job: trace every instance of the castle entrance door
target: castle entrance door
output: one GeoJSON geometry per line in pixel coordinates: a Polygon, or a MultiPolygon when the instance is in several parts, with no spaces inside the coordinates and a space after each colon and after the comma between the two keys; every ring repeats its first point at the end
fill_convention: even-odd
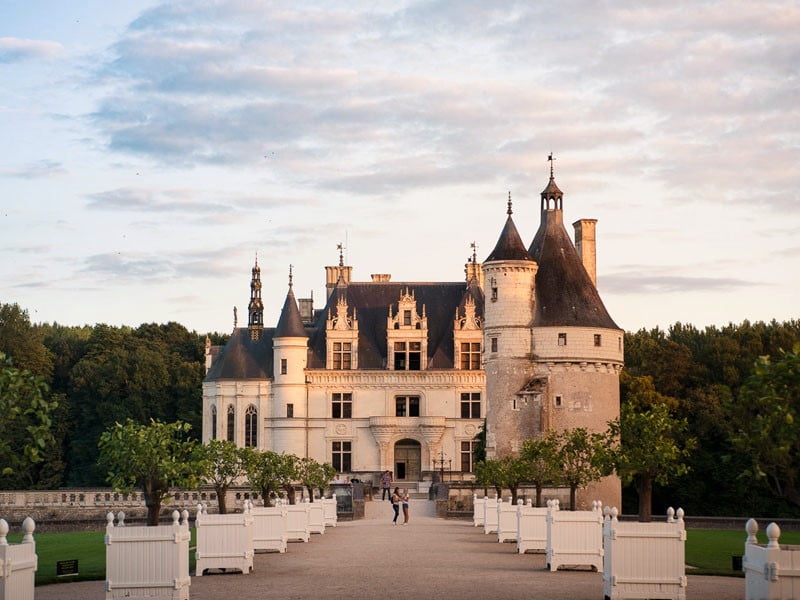
{"type": "Polygon", "coordinates": [[[415,440],[409,439],[404,439],[397,442],[394,449],[395,474],[395,479],[401,481],[419,481],[421,468],[421,444],[415,440]]]}

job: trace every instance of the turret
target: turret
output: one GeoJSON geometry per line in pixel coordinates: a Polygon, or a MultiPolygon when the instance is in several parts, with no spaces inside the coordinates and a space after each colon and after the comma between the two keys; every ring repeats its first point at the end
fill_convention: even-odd
{"type": "Polygon", "coordinates": [[[262,286],[260,276],[260,269],[256,256],[255,263],[252,269],[251,286],[251,295],[248,307],[248,326],[250,338],[254,340],[260,339],[263,328],[263,305],[261,296],[262,290],[262,286]]]}

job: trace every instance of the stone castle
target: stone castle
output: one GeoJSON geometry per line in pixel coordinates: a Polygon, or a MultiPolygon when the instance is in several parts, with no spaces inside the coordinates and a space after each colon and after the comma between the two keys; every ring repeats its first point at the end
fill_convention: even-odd
{"type": "MultiPolygon", "coordinates": [[[[352,281],[352,267],[345,264],[340,248],[339,264],[326,267],[326,304],[315,310],[312,299],[295,299],[291,281],[276,328],[265,328],[259,264],[253,266],[247,327],[236,328],[225,347],[206,347],[206,376],[203,386],[203,439],[229,439],[237,444],[305,456],[332,463],[338,472],[374,480],[387,469],[406,486],[427,481],[440,469],[468,474],[472,471],[478,433],[485,419],[488,457],[517,454],[523,441],[548,431],[582,427],[598,432],[619,415],[619,374],[623,365],[623,331],[612,321],[596,289],[595,219],[576,220],[574,245],[563,225],[563,197],[551,169],[549,183],[541,194],[541,223],[527,249],[514,223],[510,195],[507,219],[494,249],[481,265],[474,254],[466,265],[464,282],[393,282],[389,274],[374,274],[369,282],[352,281]]],[[[579,493],[579,506],[598,498],[608,505],[620,505],[620,480],[611,476],[579,493]]]]}

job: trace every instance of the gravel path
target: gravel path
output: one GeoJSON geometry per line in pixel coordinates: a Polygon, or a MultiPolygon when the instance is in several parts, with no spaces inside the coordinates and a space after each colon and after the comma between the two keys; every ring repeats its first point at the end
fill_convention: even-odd
{"type": "MultiPolygon", "coordinates": [[[[544,554],[517,555],[514,543],[498,544],[495,536],[487,535],[467,521],[436,519],[432,503],[425,500],[411,500],[411,522],[406,526],[392,526],[389,502],[367,502],[365,520],[340,523],[337,528],[327,528],[325,535],[313,535],[309,543],[291,543],[286,554],[268,553],[256,555],[254,570],[250,575],[226,574],[193,577],[190,592],[191,600],[214,600],[227,598],[314,599],[337,599],[420,600],[428,598],[465,600],[470,599],[515,600],[526,598],[578,600],[582,599],[603,600],[602,574],[585,571],[546,572],[544,554]]],[[[689,576],[687,599],[730,600],[744,598],[744,580],[740,578],[689,576]]],[[[42,586],[36,589],[36,600],[104,600],[103,581],[42,586]]]]}

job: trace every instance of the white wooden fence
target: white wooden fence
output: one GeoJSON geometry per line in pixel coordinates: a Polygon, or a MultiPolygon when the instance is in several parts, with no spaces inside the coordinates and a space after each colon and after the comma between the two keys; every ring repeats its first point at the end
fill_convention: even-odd
{"type": "Polygon", "coordinates": [[[552,501],[550,509],[547,514],[547,532],[546,563],[551,571],[555,571],[561,566],[571,567],[576,566],[590,566],[601,572],[603,568],[603,523],[602,506],[599,501],[593,501],[591,511],[560,511],[558,501],[552,501]]]}
{"type": "Polygon", "coordinates": [[[238,570],[247,575],[253,568],[254,545],[253,538],[254,521],[251,512],[251,506],[248,500],[243,513],[223,514],[208,514],[206,507],[198,503],[196,522],[196,576],[202,576],[206,569],[229,569],[238,570]]]}
{"type": "Polygon", "coordinates": [[[294,505],[285,505],[287,512],[287,524],[286,533],[288,541],[297,541],[308,542],[310,538],[309,519],[310,508],[308,502],[304,502],[294,505]]]}
{"type": "Polygon", "coordinates": [[[23,538],[20,544],[8,544],[6,537],[9,531],[9,525],[4,519],[0,519],[0,600],[34,600],[34,580],[38,562],[33,534],[35,527],[35,521],[28,516],[22,523],[23,538]]]}
{"type": "Polygon", "coordinates": [[[190,534],[188,521],[189,515],[187,509],[180,514],[176,509],[172,514],[172,524],[152,527],[142,526],[131,527],[125,526],[123,512],[118,513],[118,522],[115,527],[113,513],[108,513],[105,539],[106,549],[106,576],[105,587],[107,600],[122,598],[158,598],[174,600],[188,600],[190,583],[189,566],[189,548],[190,534]]]}
{"type": "Polygon", "coordinates": [[[253,519],[253,543],[254,551],[268,551],[273,550],[282,553],[286,552],[287,544],[286,528],[287,524],[287,513],[284,505],[274,507],[252,507],[251,512],[253,519]]]}
{"type": "Polygon", "coordinates": [[[748,535],[745,544],[745,552],[742,564],[746,580],[746,600],[794,600],[800,597],[800,546],[780,545],[779,540],[781,531],[777,523],[770,523],[766,529],[768,544],[762,545],[757,543],[756,534],[758,530],[758,523],[753,519],[749,519],[745,528],[748,535]]]}
{"type": "Polygon", "coordinates": [[[512,503],[512,499],[510,497],[507,502],[499,501],[497,505],[497,528],[498,542],[503,543],[507,541],[515,542],[517,538],[517,506],[512,503]]]}
{"type": "Polygon", "coordinates": [[[325,534],[324,506],[319,498],[316,502],[308,502],[309,506],[308,528],[310,533],[325,534]]]}
{"type": "Polygon", "coordinates": [[[473,527],[483,526],[485,522],[485,505],[486,497],[480,498],[477,497],[477,494],[473,494],[473,527]]]}
{"type": "Polygon", "coordinates": [[[326,527],[336,527],[338,522],[337,507],[337,501],[335,497],[327,498],[322,499],[324,520],[326,527]]]}
{"type": "Polygon", "coordinates": [[[529,498],[527,505],[521,504],[517,506],[517,549],[520,554],[530,551],[539,551],[543,552],[546,550],[547,534],[547,522],[546,518],[548,507],[533,507],[529,498]]]}
{"type": "Polygon", "coordinates": [[[498,499],[496,494],[494,497],[486,497],[484,504],[484,534],[497,533],[497,529],[498,525],[497,520],[498,512],[497,514],[498,499]]]}
{"type": "Polygon", "coordinates": [[[686,535],[683,510],[679,508],[676,514],[673,508],[668,509],[666,522],[619,522],[618,509],[606,507],[603,526],[604,562],[603,570],[604,596],[612,600],[627,598],[651,598],[685,600],[687,581],[685,573],[685,545],[686,535]]]}

